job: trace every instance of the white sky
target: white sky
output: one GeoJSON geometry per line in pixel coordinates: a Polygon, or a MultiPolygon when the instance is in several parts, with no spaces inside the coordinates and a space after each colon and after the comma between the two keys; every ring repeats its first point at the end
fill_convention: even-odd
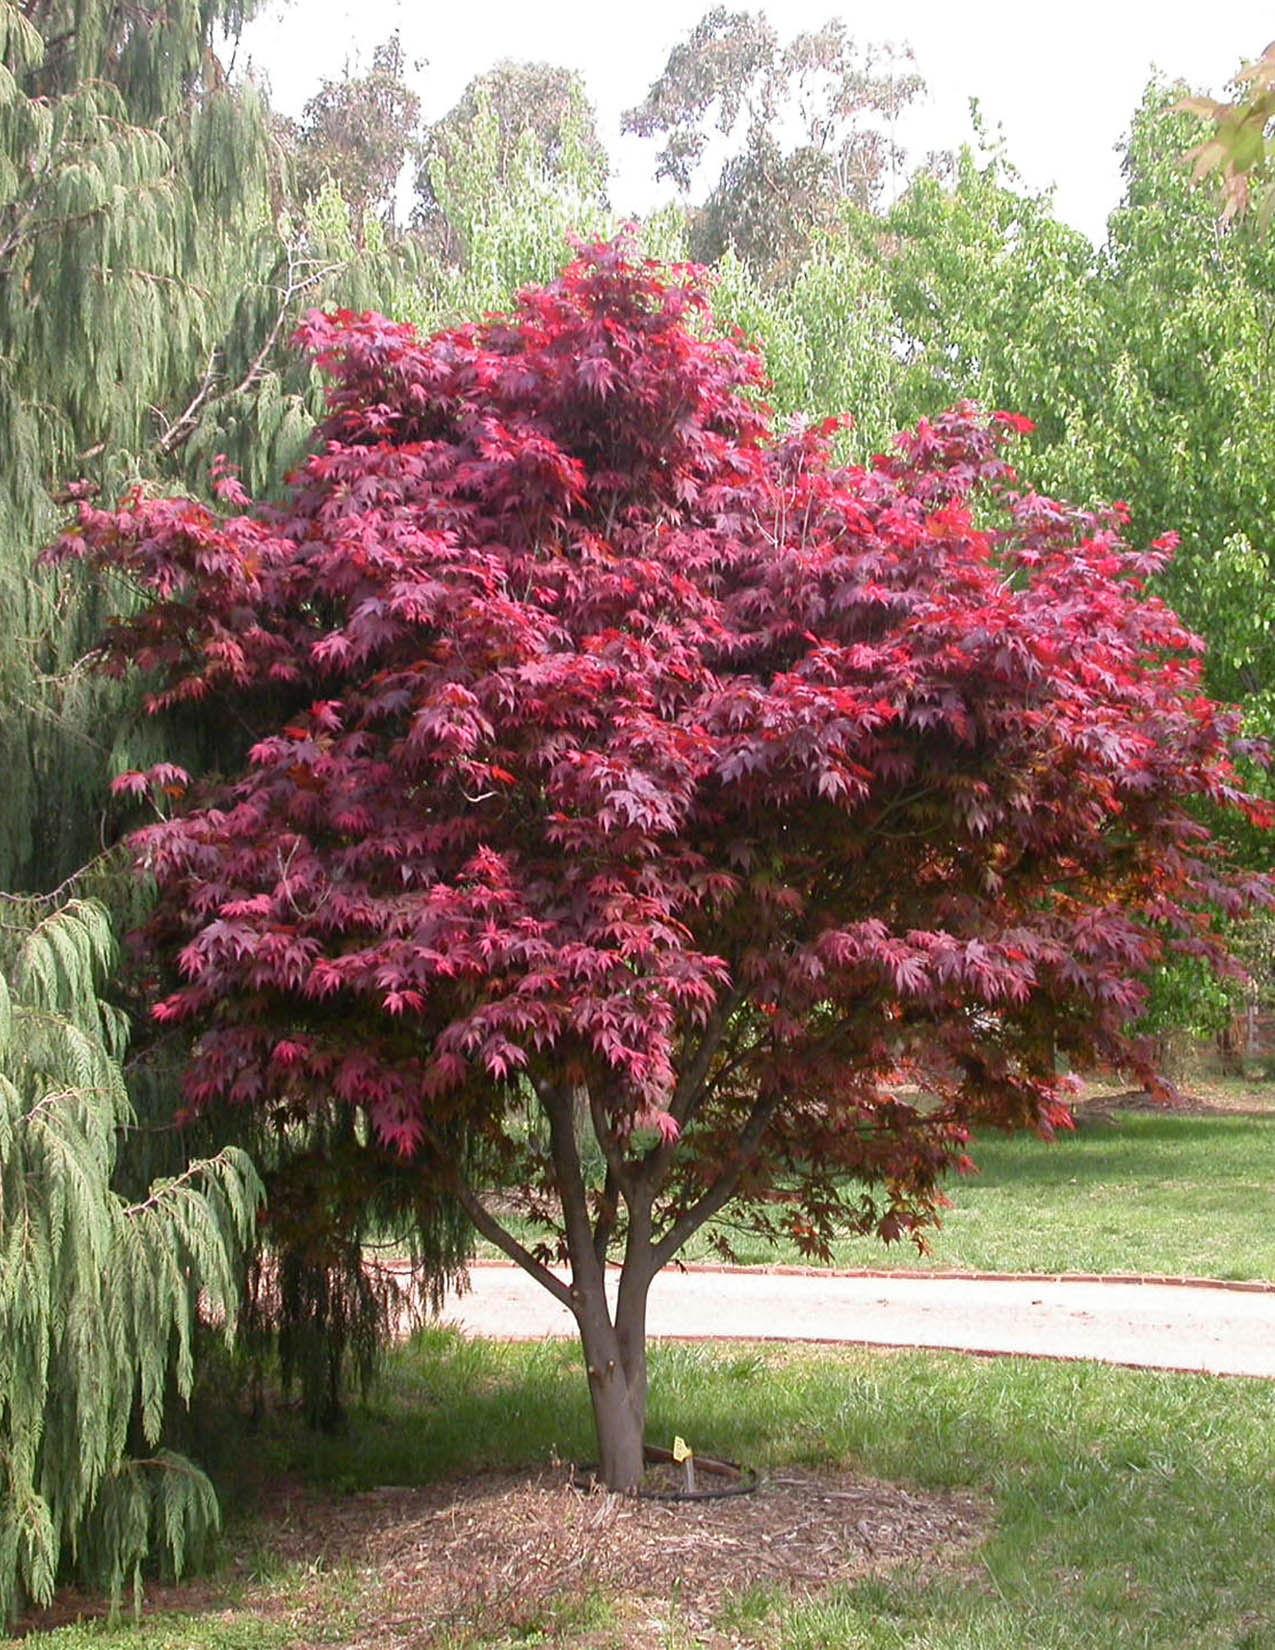
{"type": "MultiPolygon", "coordinates": [[[[1215,9],[1197,0],[1049,0],[963,5],[950,0],[910,0],[891,22],[884,8],[852,7],[843,0],[785,0],[762,8],[736,0],[730,9],[765,10],[783,38],[839,14],[857,39],[910,44],[929,91],[922,107],[909,113],[900,133],[913,158],[969,140],[968,99],[977,96],[989,131],[1003,126],[1009,158],[1033,189],[1055,186],[1057,214],[1101,241],[1107,214],[1121,199],[1118,145],[1153,67],[1196,88],[1219,92],[1242,59],[1256,57],[1275,34],[1275,7],[1267,0],[1233,0],[1215,9]]],[[[295,116],[324,77],[338,78],[346,62],[366,67],[375,46],[398,29],[428,121],[448,111],[474,76],[502,59],[548,62],[580,71],[614,167],[611,202],[621,212],[643,213],[669,192],[652,184],[658,141],[620,136],[620,113],[642,99],[673,47],[710,7],[707,0],[472,0],[472,4],[424,5],[418,0],[271,0],[239,48],[269,82],[275,106],[295,116]]]]}

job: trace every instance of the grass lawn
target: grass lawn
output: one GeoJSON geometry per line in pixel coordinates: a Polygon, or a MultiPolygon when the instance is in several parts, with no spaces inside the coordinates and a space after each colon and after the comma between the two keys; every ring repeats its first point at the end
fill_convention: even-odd
{"type": "MultiPolygon", "coordinates": [[[[552,1644],[590,1650],[678,1649],[731,1642],[774,1650],[1012,1650],[1094,1646],[1112,1650],[1275,1650],[1275,1494],[1275,1385],[1064,1364],[904,1352],[670,1347],[654,1349],[650,1433],[757,1464],[779,1478],[797,1469],[848,1469],[925,1492],[970,1491],[986,1509],[986,1533],[975,1546],[945,1560],[912,1561],[829,1588],[808,1577],[786,1585],[757,1564],[755,1579],[716,1598],[706,1627],[679,1587],[607,1586],[622,1553],[599,1542],[601,1572],[588,1579],[566,1574],[548,1597],[524,1608],[516,1586],[482,1619],[433,1635],[373,1564],[298,1550],[276,1505],[231,1526],[214,1590],[201,1582],[195,1615],[168,1613],[135,1626],[80,1625],[28,1637],[28,1650],[243,1650],[316,1645],[489,1647],[552,1644]]],[[[590,1449],[584,1385],[573,1347],[476,1345],[436,1331],[397,1353],[376,1404],[337,1439],[306,1438],[288,1418],[270,1420],[251,1440],[223,1432],[217,1469],[240,1496],[280,1479],[314,1485],[334,1525],[379,1487],[581,1457],[590,1449]]]]}
{"type": "MultiPolygon", "coordinates": [[[[190,1445],[218,1479],[230,1519],[213,1575],[155,1594],[159,1607],[138,1625],[89,1622],[30,1634],[29,1650],[294,1650],[327,1644],[370,1650],[505,1650],[545,1644],[580,1650],[679,1650],[733,1644],[768,1650],[1071,1650],[1275,1650],[1275,1384],[1019,1360],[886,1350],[655,1346],[649,1437],[748,1462],[782,1484],[815,1474],[831,1498],[847,1496],[845,1473],[916,1498],[903,1511],[924,1523],[929,1498],[957,1492],[982,1510],[972,1544],[828,1582],[809,1573],[785,1582],[765,1566],[766,1548],[752,1548],[706,1600],[688,1580],[624,1568],[623,1531],[609,1527],[592,1542],[592,1562],[528,1593],[513,1562],[465,1542],[475,1494],[519,1495],[553,1459],[585,1459],[593,1448],[584,1383],[575,1347],[484,1345],[435,1330],[396,1352],[374,1402],[337,1438],[310,1435],[289,1414],[273,1414],[255,1431],[223,1423],[190,1445]],[[441,1620],[404,1570],[402,1552],[430,1552],[437,1532],[461,1530],[460,1568],[498,1581],[491,1606],[441,1620]],[[387,1486],[432,1486],[428,1517],[387,1486]]],[[[1208,1116],[1135,1112],[1084,1116],[1077,1132],[1051,1145],[1029,1138],[982,1137],[973,1150],[981,1172],[950,1187],[953,1203],[927,1257],[909,1247],[843,1242],[836,1264],[1018,1271],[1139,1272],[1275,1279],[1275,1109],[1257,1095],[1213,1089],[1208,1116]]],[[[754,1264],[801,1258],[738,1237],[739,1257],[754,1264]]],[[[668,1551],[692,1553],[703,1537],[672,1524],[668,1551]]]]}
{"type": "MultiPolygon", "coordinates": [[[[979,1172],[950,1180],[946,1189],[953,1206],[943,1213],[941,1228],[928,1233],[928,1254],[905,1242],[888,1247],[874,1240],[849,1238],[836,1243],[833,1263],[840,1268],[938,1269],[1008,1272],[1186,1275],[1221,1279],[1275,1280],[1275,1097],[1269,1088],[1213,1083],[1204,1092],[1217,1110],[1205,1116],[1163,1112],[1081,1111],[1076,1130],[1048,1143],[1028,1135],[981,1134],[970,1148],[979,1172]]],[[[805,1258],[791,1242],[772,1243],[733,1228],[726,1218],[695,1237],[681,1258],[702,1261],[721,1259],[712,1242],[714,1232],[726,1236],[740,1264],[804,1263],[805,1258]]],[[[478,1253],[496,1257],[495,1247],[480,1244],[478,1253]]]]}
{"type": "MultiPolygon", "coordinates": [[[[840,1267],[929,1268],[990,1271],[1180,1274],[1227,1279],[1275,1279],[1275,1116],[1119,1114],[1082,1119],[1076,1131],[1049,1143],[1027,1136],[981,1136],[971,1150],[980,1172],[953,1180],[946,1189],[953,1206],[944,1212],[941,1228],[931,1234],[929,1256],[904,1242],[887,1248],[874,1240],[849,1239],[836,1244],[835,1264],[840,1267]]],[[[738,1260],[748,1265],[801,1260],[794,1246],[772,1247],[746,1235],[730,1233],[738,1260]]],[[[701,1236],[687,1258],[709,1258],[711,1244],[701,1236]]]]}

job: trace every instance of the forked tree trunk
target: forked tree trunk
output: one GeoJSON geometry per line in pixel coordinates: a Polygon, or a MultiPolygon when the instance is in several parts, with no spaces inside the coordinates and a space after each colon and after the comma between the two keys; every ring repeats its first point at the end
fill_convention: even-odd
{"type": "Polygon", "coordinates": [[[649,1242],[651,1191],[636,1203],[630,1194],[630,1225],[615,1317],[611,1317],[605,1290],[605,1240],[592,1225],[577,1143],[575,1095],[565,1086],[544,1085],[538,1092],[549,1122],[555,1173],[562,1203],[564,1232],[572,1273],[568,1299],[578,1325],[584,1352],[599,1449],[599,1470],[608,1490],[634,1492],[642,1480],[646,1385],[645,1338],[646,1297],[655,1268],[649,1242]]]}
{"type": "MultiPolygon", "coordinates": [[[[636,1491],[643,1476],[647,1382],[646,1315],[650,1283],[693,1233],[733,1197],[744,1168],[752,1159],[779,1098],[777,1092],[758,1096],[730,1160],[712,1186],[655,1241],[651,1211],[671,1156],[670,1140],[647,1152],[642,1162],[621,1163],[619,1148],[601,1104],[584,1113],[573,1085],[538,1083],[536,1091],[549,1124],[554,1174],[561,1202],[566,1249],[573,1277],[568,1285],[506,1230],[459,1175],[453,1182],[454,1190],[480,1231],[574,1313],[583,1346],[598,1445],[599,1471],[607,1489],[622,1493],[636,1491]],[[608,1157],[606,1192],[593,1210],[582,1172],[576,1130],[587,1114],[608,1157]],[[607,1302],[605,1260],[621,1194],[627,1210],[625,1248],[614,1315],[607,1302]]],[[[681,1097],[683,1117],[706,1074],[722,1030],[742,997],[738,993],[723,1003],[686,1075],[691,1087],[681,1097]]]]}
{"type": "Polygon", "coordinates": [[[643,1474],[646,1385],[645,1311],[650,1279],[624,1268],[614,1322],[606,1302],[602,1268],[586,1265],[575,1269],[574,1308],[585,1356],[591,1401],[598,1443],[600,1477],[608,1490],[625,1493],[637,1490],[643,1474]]]}

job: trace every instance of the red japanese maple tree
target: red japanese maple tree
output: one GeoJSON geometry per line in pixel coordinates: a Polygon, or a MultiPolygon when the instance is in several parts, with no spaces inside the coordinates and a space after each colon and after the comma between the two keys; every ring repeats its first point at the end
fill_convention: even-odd
{"type": "MultiPolygon", "coordinates": [[[[906,436],[870,469],[838,467],[829,453],[835,424],[772,434],[758,357],[713,330],[700,271],[638,263],[621,244],[588,247],[553,286],[523,294],[514,314],[425,339],[376,315],[311,315],[300,337],[334,385],[323,439],[278,506],[254,506],[224,477],[221,509],[134,494],[114,511],[83,504],[59,551],[126,571],[150,598],[106,643],[109,668],[159,672],[156,708],[194,699],[245,728],[243,771],[205,782],[133,841],[160,890],[149,939],[177,972],[155,1015],[197,1030],[188,1099],[299,1106],[338,1096],[462,1200],[479,1230],[571,1309],[581,1331],[606,1483],[630,1488],[642,1473],[646,1297],[653,1277],[725,1204],[817,1255],[845,1228],[897,1238],[929,1222],[974,1119],[1047,1131],[1065,1120],[1056,1056],[1140,1066],[1125,1029],[1143,999],[1142,975],[1170,948],[1219,958],[1215,913],[1237,913],[1268,890],[1233,870],[1190,810],[1198,799],[1259,817],[1232,770],[1239,723],[1200,693],[1196,642],[1143,584],[1170,546],[1135,555],[1120,542],[1121,511],[1087,515],[1019,489],[1002,450],[1023,421],[964,406],[906,436]],[[545,1228],[544,1244],[524,1244],[503,1224],[491,1192],[545,1228]],[[603,1268],[619,1250],[618,1300],[608,1306],[603,1268]],[[457,1137],[482,1171],[462,1172],[457,1137]]],[[[122,782],[176,788],[168,769],[122,782]]]]}

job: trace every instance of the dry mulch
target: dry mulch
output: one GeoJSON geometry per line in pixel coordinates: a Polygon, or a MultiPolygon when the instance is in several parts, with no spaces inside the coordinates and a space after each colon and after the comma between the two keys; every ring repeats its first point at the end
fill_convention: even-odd
{"type": "Polygon", "coordinates": [[[672,1603],[679,1623],[707,1644],[732,1642],[712,1629],[726,1595],[761,1583],[806,1595],[865,1574],[907,1562],[957,1561],[988,1533],[988,1505],[969,1494],[913,1491],[852,1475],[784,1469],[753,1494],[712,1501],[663,1502],[574,1489],[565,1468],[540,1473],[493,1473],[418,1490],[387,1489],[316,1508],[316,1531],[328,1556],[353,1563],[377,1607],[348,1650],[401,1650],[428,1645],[438,1636],[474,1630],[494,1637],[545,1618],[559,1596],[600,1592],[622,1602],[623,1644],[660,1643],[672,1603]]]}
{"type": "Polygon", "coordinates": [[[1165,1098],[1154,1096],[1143,1090],[1130,1090],[1119,1093],[1100,1093],[1072,1103],[1072,1109],[1078,1119],[1097,1116],[1106,1118],[1112,1111],[1160,1114],[1171,1116],[1198,1116],[1231,1115],[1253,1116],[1268,1115],[1270,1108],[1257,1102],[1230,1099],[1220,1102],[1203,1095],[1179,1091],[1176,1096],[1165,1098]]]}
{"type": "MultiPolygon", "coordinates": [[[[586,1629],[570,1643],[647,1650],[663,1645],[671,1622],[708,1650],[722,1650],[740,1641],[716,1625],[726,1596],[759,1585],[806,1598],[838,1583],[903,1564],[961,1564],[990,1528],[990,1506],[969,1493],[915,1491],[853,1474],[785,1468],[764,1481],[756,1493],[711,1501],[661,1502],[575,1488],[565,1465],[538,1472],[493,1472],[419,1488],[390,1487],[337,1499],[288,1485],[268,1513],[268,1543],[274,1559],[310,1570],[314,1579],[250,1588],[229,1602],[209,1580],[148,1589],[146,1613],[196,1611],[288,1621],[296,1650],[333,1643],[331,1572],[342,1573],[340,1616],[353,1624],[339,1642],[348,1650],[424,1650],[443,1641],[499,1640],[551,1621],[557,1604],[600,1594],[615,1601],[618,1620],[593,1637],[586,1629]]],[[[101,1603],[70,1592],[21,1624],[29,1632],[101,1612],[101,1603]]]]}

